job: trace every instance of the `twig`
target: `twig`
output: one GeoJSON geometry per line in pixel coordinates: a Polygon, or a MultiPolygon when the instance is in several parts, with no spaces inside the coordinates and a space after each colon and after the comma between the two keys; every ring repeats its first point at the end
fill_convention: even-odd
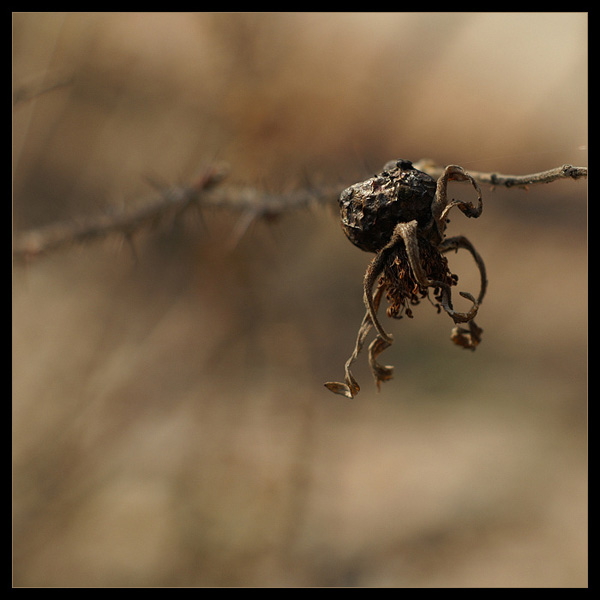
{"type": "Polygon", "coordinates": [[[78,222],[65,222],[26,232],[18,236],[13,246],[13,257],[16,262],[27,261],[40,256],[73,244],[92,241],[116,233],[131,242],[133,234],[144,228],[156,225],[168,216],[181,213],[197,200],[200,193],[219,182],[225,174],[223,168],[211,167],[190,187],[172,188],[164,191],[157,200],[133,211],[116,214],[105,214],[87,218],[78,222]]]}
{"type": "MultiPolygon", "coordinates": [[[[99,215],[75,222],[61,223],[19,234],[13,242],[13,257],[16,263],[29,260],[73,244],[88,242],[115,234],[131,241],[133,235],[142,229],[157,225],[170,217],[183,213],[190,207],[226,209],[244,214],[243,224],[246,229],[257,219],[269,220],[288,212],[303,209],[315,204],[334,206],[345,186],[327,186],[295,190],[289,192],[274,194],[249,187],[225,186],[221,184],[227,172],[223,166],[216,165],[209,168],[199,179],[188,186],[174,187],[159,191],[159,197],[152,202],[132,211],[99,215]]],[[[565,165],[548,171],[522,176],[506,175],[469,171],[470,175],[480,183],[510,187],[552,182],[564,178],[578,179],[587,177],[587,168],[565,165]]],[[[413,164],[436,179],[445,170],[427,159],[413,164]]]]}
{"type": "MultiPolygon", "coordinates": [[[[471,176],[480,183],[489,184],[493,186],[517,187],[526,187],[531,184],[548,183],[561,179],[569,178],[573,179],[586,178],[589,170],[585,167],[576,167],[569,165],[563,165],[563,166],[537,173],[522,176],[510,175],[472,171],[468,171],[471,176]]],[[[414,164],[415,168],[425,172],[435,178],[437,178],[442,175],[444,168],[437,165],[429,159],[423,159],[414,164]]]]}
{"type": "Polygon", "coordinates": [[[13,257],[16,263],[29,261],[73,244],[89,242],[112,235],[118,235],[129,241],[140,230],[156,226],[169,218],[182,214],[191,207],[227,209],[245,214],[248,226],[256,219],[271,219],[291,210],[299,210],[313,203],[331,204],[339,195],[341,189],[324,187],[310,190],[303,189],[277,195],[262,192],[256,189],[231,186],[216,187],[225,178],[226,170],[222,165],[209,168],[200,178],[189,186],[173,187],[160,191],[157,200],[131,211],[104,214],[79,220],[60,223],[18,234],[13,244],[13,257]]]}

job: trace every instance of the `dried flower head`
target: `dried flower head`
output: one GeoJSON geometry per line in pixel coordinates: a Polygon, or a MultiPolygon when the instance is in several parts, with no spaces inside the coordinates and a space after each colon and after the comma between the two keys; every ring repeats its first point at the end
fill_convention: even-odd
{"type": "Polygon", "coordinates": [[[393,337],[384,331],[377,317],[377,312],[383,293],[388,303],[387,314],[391,318],[412,317],[412,307],[425,298],[450,315],[455,324],[464,323],[467,327],[454,327],[451,337],[452,341],[461,347],[473,350],[480,343],[482,330],[473,321],[485,293],[487,285],[485,267],[481,258],[467,239],[462,236],[445,238],[447,216],[451,208],[458,207],[466,216],[474,218],[480,216],[482,209],[481,191],[476,181],[459,166],[447,166],[437,181],[427,174],[418,170],[407,159],[388,162],[380,174],[344,190],[339,199],[342,228],[350,241],[363,250],[377,253],[366,271],[364,282],[364,298],[366,312],[360,327],[354,351],[345,367],[345,383],[329,382],[324,385],[333,392],[352,398],[361,390],[349,368],[356,359],[371,328],[375,328],[377,335],[369,347],[369,363],[378,387],[393,376],[393,367],[380,365],[376,360],[379,354],[393,343],[393,337]],[[451,288],[457,284],[458,277],[450,272],[445,253],[459,248],[468,249],[480,270],[481,284],[478,298],[461,291],[461,295],[472,302],[472,308],[466,313],[453,310],[451,288]],[[472,184],[478,195],[477,204],[447,199],[448,181],[466,181],[472,184]],[[434,300],[429,297],[432,289],[434,300]]]}

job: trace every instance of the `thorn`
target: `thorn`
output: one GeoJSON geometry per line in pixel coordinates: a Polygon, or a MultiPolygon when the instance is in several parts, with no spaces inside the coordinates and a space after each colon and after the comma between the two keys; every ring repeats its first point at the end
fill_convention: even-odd
{"type": "Polygon", "coordinates": [[[195,178],[190,187],[197,191],[201,191],[221,182],[229,173],[230,169],[229,165],[225,163],[214,163],[205,168],[199,176],[195,178]]]}
{"type": "Polygon", "coordinates": [[[241,240],[245,235],[256,218],[257,217],[257,213],[255,209],[251,209],[245,211],[237,222],[232,233],[229,243],[227,244],[229,251],[233,252],[238,246],[241,240]]]}
{"type": "Polygon", "coordinates": [[[123,234],[123,237],[130,249],[134,264],[137,265],[139,264],[139,256],[135,244],[132,233],[128,232],[123,234]]]}
{"type": "Polygon", "coordinates": [[[144,182],[150,186],[153,189],[161,193],[168,187],[166,183],[162,182],[150,175],[144,175],[142,178],[144,182]]]}

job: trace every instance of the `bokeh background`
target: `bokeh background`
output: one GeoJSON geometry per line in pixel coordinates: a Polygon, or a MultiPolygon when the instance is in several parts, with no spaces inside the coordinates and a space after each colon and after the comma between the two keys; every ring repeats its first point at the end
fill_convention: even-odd
{"type": "MultiPolygon", "coordinates": [[[[13,269],[13,584],[17,587],[224,587],[360,586],[365,587],[585,587],[587,583],[587,181],[581,180],[510,190],[484,188],[484,212],[478,221],[454,214],[447,234],[466,234],[487,262],[489,290],[476,322],[484,329],[483,342],[473,354],[450,343],[451,320],[425,303],[416,308],[414,320],[384,321],[397,340],[382,361],[396,366],[395,377],[377,393],[363,355],[354,371],[363,389],[352,402],[325,390],[323,382],[341,379],[363,313],[361,283],[369,257],[343,238],[334,207],[291,212],[272,223],[255,222],[242,238],[236,235],[241,216],[233,211],[192,212],[135,237],[137,259],[119,238],[73,247],[13,269]]],[[[391,158],[430,159],[474,170],[524,174],[568,164],[587,166],[587,14],[561,13],[224,14],[195,13],[13,13],[13,90],[63,79],[69,84],[15,104],[13,116],[13,234],[51,224],[138,206],[156,195],[146,180],[184,184],[213,161],[226,161],[231,169],[228,181],[278,193],[310,185],[349,185],[370,176],[391,158]]],[[[477,293],[477,273],[469,256],[450,257],[463,289],[477,293]]],[[[456,183],[454,194],[470,192],[456,183]]]]}

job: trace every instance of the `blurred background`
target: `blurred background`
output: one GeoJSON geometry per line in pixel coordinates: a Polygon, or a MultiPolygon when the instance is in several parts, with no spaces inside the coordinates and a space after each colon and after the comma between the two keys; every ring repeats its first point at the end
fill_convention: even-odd
{"type": "MultiPolygon", "coordinates": [[[[334,207],[289,212],[273,223],[255,222],[242,238],[234,236],[242,216],[234,211],[190,212],[135,237],[136,257],[119,238],[74,247],[13,268],[13,585],[17,587],[322,587],[583,587],[587,586],[587,181],[566,181],[523,189],[484,189],[484,212],[476,221],[453,212],[447,235],[466,234],[486,261],[490,287],[476,322],[484,329],[482,344],[472,353],[450,343],[451,320],[425,302],[414,309],[415,319],[382,320],[397,342],[381,358],[396,374],[378,394],[363,355],[353,370],[363,389],[353,401],[331,394],[322,383],[341,379],[363,314],[362,277],[371,257],[345,240],[334,207]]],[[[228,181],[279,194],[305,186],[350,185],[379,171],[388,159],[429,159],[478,171],[526,174],[566,164],[587,166],[587,15],[583,13],[249,13],[13,13],[13,90],[35,90],[58,81],[66,84],[15,103],[13,115],[13,235],[47,225],[135,207],[156,196],[146,180],[185,184],[215,160],[231,165],[228,181]]],[[[477,293],[478,272],[469,256],[449,256],[461,289],[477,293]]]]}

